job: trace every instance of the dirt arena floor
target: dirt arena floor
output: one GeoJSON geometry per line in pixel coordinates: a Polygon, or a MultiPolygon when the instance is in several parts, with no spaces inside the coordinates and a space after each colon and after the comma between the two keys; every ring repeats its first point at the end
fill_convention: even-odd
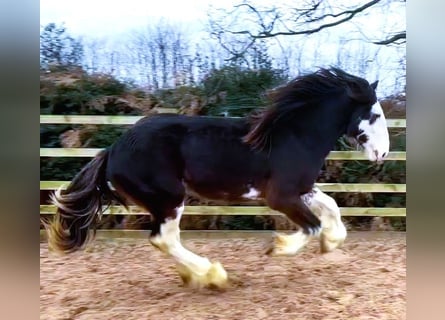
{"type": "Polygon", "coordinates": [[[45,242],[40,244],[40,319],[138,319],[172,320],[231,319],[290,319],[294,320],[371,319],[406,319],[406,242],[405,233],[389,233],[357,232],[350,234],[343,247],[325,255],[319,254],[318,242],[312,241],[299,255],[292,257],[271,257],[263,254],[270,240],[264,238],[184,240],[185,246],[199,254],[221,262],[233,279],[229,287],[223,291],[204,289],[198,290],[183,287],[172,260],[153,248],[145,239],[94,240],[85,251],[62,257],[49,252],[45,242]]]}

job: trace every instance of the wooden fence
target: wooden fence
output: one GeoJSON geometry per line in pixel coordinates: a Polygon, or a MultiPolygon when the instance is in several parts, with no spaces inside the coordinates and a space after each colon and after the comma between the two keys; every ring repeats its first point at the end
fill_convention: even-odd
{"type": "MultiPolygon", "coordinates": [[[[131,125],[141,118],[141,116],[100,116],[70,115],[40,115],[40,124],[84,124],[107,125],[131,125]]],[[[185,206],[184,215],[281,215],[281,213],[272,210],[266,207],[258,206],[185,206]]],[[[328,192],[401,193],[406,193],[406,184],[393,184],[371,183],[367,184],[361,183],[317,183],[316,185],[323,191],[328,192]]],[[[375,207],[340,207],[342,216],[381,216],[386,217],[393,216],[406,216],[406,208],[375,207]]],[[[101,149],[97,148],[40,148],[40,157],[94,157],[101,149]]],[[[332,151],[327,158],[329,160],[366,160],[365,156],[362,152],[356,151],[332,151]]],[[[133,205],[129,213],[118,206],[111,206],[103,214],[140,215],[148,215],[133,205]]],[[[40,181],[40,190],[55,190],[61,186],[68,185],[69,181],[40,181]]],[[[406,161],[406,151],[391,151],[387,157],[387,160],[391,160],[406,161]]],[[[388,119],[388,128],[406,128],[406,119],[388,119]]],[[[52,205],[40,205],[40,214],[55,214],[55,207],[52,205]]],[[[120,231],[111,233],[118,236],[126,236],[131,232],[120,231]]],[[[165,109],[160,112],[176,112],[177,109],[165,109]]]]}

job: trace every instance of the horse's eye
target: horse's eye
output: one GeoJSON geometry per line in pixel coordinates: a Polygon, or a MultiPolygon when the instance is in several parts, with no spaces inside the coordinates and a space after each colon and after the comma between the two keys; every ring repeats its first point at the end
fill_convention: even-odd
{"type": "Polygon", "coordinates": [[[363,144],[367,142],[368,140],[368,136],[366,134],[362,133],[361,134],[357,136],[357,141],[361,144],[363,144]]]}
{"type": "Polygon", "coordinates": [[[356,141],[360,144],[363,144],[367,142],[368,141],[368,137],[366,133],[363,130],[359,129],[355,136],[356,141]]]}
{"type": "Polygon", "coordinates": [[[372,113],[371,112],[371,116],[369,120],[369,121],[371,125],[380,117],[382,116],[380,114],[372,113]]]}

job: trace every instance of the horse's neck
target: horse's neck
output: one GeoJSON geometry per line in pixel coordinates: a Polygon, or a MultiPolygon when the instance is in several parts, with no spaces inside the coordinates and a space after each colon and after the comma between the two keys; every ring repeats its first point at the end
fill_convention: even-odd
{"type": "MultiPolygon", "coordinates": [[[[337,141],[345,132],[349,116],[344,114],[323,113],[319,114],[312,114],[305,119],[295,119],[295,125],[292,130],[296,138],[300,140],[307,148],[311,148],[312,150],[317,156],[324,157],[333,149],[337,141]]],[[[343,112],[344,110],[339,109],[338,112],[343,112]]]]}

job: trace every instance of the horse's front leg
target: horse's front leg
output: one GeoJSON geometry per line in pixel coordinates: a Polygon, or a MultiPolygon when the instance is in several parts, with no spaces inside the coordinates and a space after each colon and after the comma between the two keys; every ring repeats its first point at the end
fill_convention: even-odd
{"type": "Polygon", "coordinates": [[[321,232],[309,235],[302,230],[291,234],[276,233],[275,235],[272,247],[267,251],[276,255],[294,255],[304,247],[310,240],[312,236],[319,237],[321,252],[324,253],[329,252],[342,245],[347,235],[347,231],[341,219],[340,210],[335,200],[331,197],[322,192],[319,188],[314,187],[309,193],[305,194],[300,197],[304,203],[321,221],[321,232]]]}
{"type": "Polygon", "coordinates": [[[283,213],[292,221],[300,227],[300,230],[291,234],[277,233],[276,232],[271,246],[267,251],[268,254],[284,256],[283,255],[289,256],[297,254],[310,240],[313,237],[319,237],[322,229],[321,221],[312,212],[304,202],[303,198],[293,193],[293,195],[286,194],[276,189],[274,191],[268,194],[267,199],[268,206],[272,209],[283,213]]]}
{"type": "Polygon", "coordinates": [[[320,244],[321,252],[324,253],[329,252],[341,246],[346,238],[347,236],[347,230],[341,219],[340,209],[334,199],[323,192],[315,186],[312,191],[302,196],[303,200],[314,213],[319,217],[322,222],[322,231],[320,235],[320,244]]]}

